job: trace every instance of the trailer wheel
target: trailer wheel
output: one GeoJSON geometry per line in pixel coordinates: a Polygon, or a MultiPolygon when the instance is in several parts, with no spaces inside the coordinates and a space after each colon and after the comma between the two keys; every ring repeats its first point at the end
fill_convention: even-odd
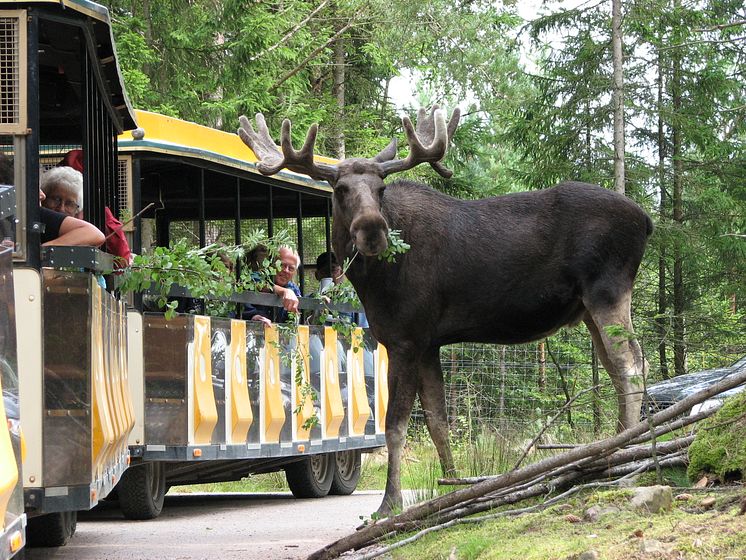
{"type": "Polygon", "coordinates": [[[45,514],[29,518],[26,529],[26,543],[28,547],[57,547],[64,546],[75,533],[77,524],[77,511],[68,511],[45,514]]]}
{"type": "Polygon", "coordinates": [[[361,472],[361,450],[357,449],[335,452],[335,466],[333,479],[329,494],[336,495],[348,495],[353,493],[357,486],[361,472]]]}
{"type": "Polygon", "coordinates": [[[117,486],[120,507],[125,517],[132,520],[146,520],[153,519],[159,516],[163,508],[166,485],[164,464],[160,462],[147,462],[140,465],[128,468],[123,474],[121,479],[117,486]]]}
{"type": "Polygon", "coordinates": [[[334,453],[326,453],[309,456],[300,461],[289,464],[285,468],[286,479],[293,494],[296,498],[320,498],[326,496],[330,491],[335,471],[334,453]]]}

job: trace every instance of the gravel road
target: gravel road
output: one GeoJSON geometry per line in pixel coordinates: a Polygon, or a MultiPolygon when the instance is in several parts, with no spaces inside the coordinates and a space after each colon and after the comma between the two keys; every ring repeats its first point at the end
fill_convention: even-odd
{"type": "Polygon", "coordinates": [[[28,549],[25,556],[29,560],[131,560],[138,559],[161,560],[226,560],[241,559],[282,560],[303,558],[324,545],[350,533],[379,506],[383,491],[362,491],[349,496],[328,496],[322,499],[299,500],[286,493],[181,494],[167,496],[161,517],[151,521],[125,521],[116,504],[104,503],[93,511],[79,514],[77,531],[67,546],[55,549],[28,549]]]}

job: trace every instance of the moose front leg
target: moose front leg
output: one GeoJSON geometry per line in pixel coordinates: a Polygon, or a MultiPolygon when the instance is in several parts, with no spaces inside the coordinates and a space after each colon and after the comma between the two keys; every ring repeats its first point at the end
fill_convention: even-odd
{"type": "Polygon", "coordinates": [[[393,511],[402,509],[401,474],[401,460],[406,437],[407,426],[413,406],[417,385],[417,379],[415,363],[406,352],[398,352],[389,350],[389,375],[388,379],[389,399],[386,417],[386,428],[385,433],[388,456],[388,466],[386,486],[383,500],[377,512],[380,517],[388,517],[393,511]]]}
{"type": "Polygon", "coordinates": [[[440,352],[437,348],[424,356],[420,363],[418,391],[428,430],[438,453],[444,477],[456,477],[457,475],[450,446],[444,383],[440,359],[440,352]]]}

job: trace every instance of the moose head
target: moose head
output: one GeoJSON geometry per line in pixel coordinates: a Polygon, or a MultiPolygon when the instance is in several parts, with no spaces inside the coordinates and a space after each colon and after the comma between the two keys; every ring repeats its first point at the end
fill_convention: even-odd
{"type": "Polygon", "coordinates": [[[407,115],[402,119],[409,147],[409,154],[403,159],[397,159],[397,142],[394,138],[386,148],[372,158],[348,158],[337,164],[330,164],[314,161],[313,153],[318,129],[318,124],[311,125],[301,150],[294,150],[291,138],[291,123],[287,119],[283,121],[280,148],[271,137],[263,115],[256,114],[256,131],[247,117],[241,116],[238,134],[244,143],[250,147],[259,159],[258,170],[265,175],[272,175],[284,168],[307,175],[314,179],[327,181],[334,189],[334,211],[335,221],[343,225],[349,232],[350,240],[361,254],[368,256],[377,256],[387,248],[388,224],[381,212],[381,204],[385,188],[384,179],[391,174],[408,170],[422,163],[428,163],[442,176],[448,178],[453,173],[441,163],[459,120],[460,112],[457,108],[446,125],[445,112],[436,105],[429,112],[422,108],[418,113],[416,129],[407,115]]]}

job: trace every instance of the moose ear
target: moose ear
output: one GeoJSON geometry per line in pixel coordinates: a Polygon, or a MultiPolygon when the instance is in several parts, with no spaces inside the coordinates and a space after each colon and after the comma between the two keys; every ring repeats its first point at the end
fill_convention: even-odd
{"type": "Polygon", "coordinates": [[[390,161],[396,156],[397,152],[397,142],[396,138],[393,138],[386,148],[385,148],[374,157],[372,161],[379,162],[390,161]]]}

